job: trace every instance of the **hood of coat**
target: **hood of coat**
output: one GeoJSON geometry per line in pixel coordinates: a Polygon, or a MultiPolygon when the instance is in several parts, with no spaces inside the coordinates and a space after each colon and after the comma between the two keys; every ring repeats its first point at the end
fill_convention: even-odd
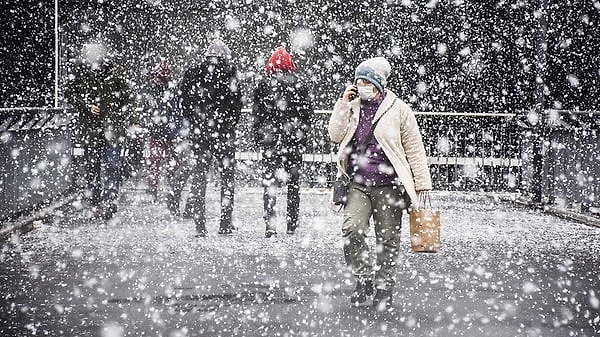
{"type": "Polygon", "coordinates": [[[228,59],[232,58],[231,57],[231,51],[227,45],[222,40],[218,39],[214,39],[214,40],[210,42],[205,53],[205,57],[209,58],[214,57],[228,59]]]}

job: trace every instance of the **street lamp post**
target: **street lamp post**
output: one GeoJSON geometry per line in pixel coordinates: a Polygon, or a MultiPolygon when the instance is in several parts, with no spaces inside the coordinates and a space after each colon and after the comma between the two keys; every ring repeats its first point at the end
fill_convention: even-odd
{"type": "Polygon", "coordinates": [[[543,199],[543,194],[547,173],[544,167],[544,153],[543,149],[547,134],[546,130],[547,118],[545,110],[545,91],[547,40],[547,0],[540,0],[539,4],[540,6],[537,11],[537,19],[538,23],[536,49],[536,76],[535,81],[536,85],[535,92],[534,112],[537,116],[537,122],[534,126],[533,143],[533,170],[532,197],[534,202],[540,204],[543,199]]]}
{"type": "Polygon", "coordinates": [[[58,97],[59,89],[59,63],[60,59],[59,46],[59,25],[58,0],[54,0],[54,108],[58,108],[58,103],[59,101],[58,97]]]}

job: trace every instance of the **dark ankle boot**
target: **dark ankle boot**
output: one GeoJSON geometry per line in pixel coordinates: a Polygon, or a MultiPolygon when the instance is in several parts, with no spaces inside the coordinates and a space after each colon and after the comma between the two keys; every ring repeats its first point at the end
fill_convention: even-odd
{"type": "Polygon", "coordinates": [[[368,297],[373,295],[373,284],[371,280],[364,281],[358,280],[356,286],[356,287],[351,296],[350,300],[353,305],[357,306],[362,303],[366,301],[368,297]]]}
{"type": "Polygon", "coordinates": [[[229,235],[229,234],[233,234],[233,230],[235,229],[232,225],[226,224],[221,224],[218,231],[218,234],[229,235]]]}
{"type": "Polygon", "coordinates": [[[296,229],[298,228],[298,224],[296,223],[288,223],[287,226],[287,234],[294,234],[296,229]]]}
{"type": "Polygon", "coordinates": [[[196,233],[197,231],[196,237],[206,237],[208,233],[206,229],[204,221],[203,221],[199,219],[195,219],[196,233]]]}
{"type": "Polygon", "coordinates": [[[207,230],[205,229],[197,229],[197,233],[196,233],[195,237],[200,238],[206,237],[208,234],[207,230]]]}
{"type": "Polygon", "coordinates": [[[171,214],[175,216],[178,216],[180,211],[179,210],[179,198],[175,195],[171,193],[170,193],[168,194],[167,195],[167,207],[171,214]]]}
{"type": "Polygon", "coordinates": [[[277,233],[275,229],[267,229],[265,232],[265,236],[266,238],[270,238],[276,235],[277,235],[277,233]]]}
{"type": "Polygon", "coordinates": [[[390,290],[384,290],[378,289],[374,297],[373,302],[373,307],[374,307],[376,311],[381,312],[390,310],[392,307],[392,291],[390,290]]]}
{"type": "Polygon", "coordinates": [[[266,218],[265,221],[266,228],[265,235],[266,238],[269,238],[273,236],[277,235],[276,229],[274,224],[272,223],[272,219],[268,218],[266,218]]]}

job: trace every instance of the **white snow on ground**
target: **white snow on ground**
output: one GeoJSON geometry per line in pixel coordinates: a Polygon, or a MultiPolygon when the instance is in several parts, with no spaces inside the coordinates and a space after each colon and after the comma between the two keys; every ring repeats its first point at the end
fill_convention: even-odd
{"type": "MultiPolygon", "coordinates": [[[[260,189],[239,187],[235,199],[234,224],[240,229],[230,236],[218,236],[218,190],[208,190],[209,237],[196,239],[192,220],[171,216],[163,203],[154,203],[140,190],[125,189],[117,217],[107,223],[86,218],[84,211],[65,213],[22,237],[14,236],[11,248],[3,248],[0,261],[19,263],[27,273],[21,285],[25,290],[16,297],[29,304],[29,310],[47,310],[51,313],[37,321],[40,330],[53,331],[52,324],[63,325],[69,331],[104,328],[106,336],[139,335],[143,332],[168,336],[235,335],[241,336],[302,335],[367,336],[397,335],[418,336],[591,336],[600,326],[597,292],[600,287],[600,274],[597,268],[600,254],[600,230],[518,206],[484,195],[450,192],[435,192],[433,203],[442,213],[442,251],[436,254],[411,253],[405,215],[393,312],[376,314],[370,307],[351,308],[347,301],[354,284],[343,263],[340,229],[341,215],[327,209],[328,191],[321,189],[302,189],[301,226],[295,235],[285,235],[283,192],[279,194],[279,236],[266,240],[262,220],[262,197],[260,189]]],[[[4,284],[3,291],[11,291],[11,285],[4,284]]]]}

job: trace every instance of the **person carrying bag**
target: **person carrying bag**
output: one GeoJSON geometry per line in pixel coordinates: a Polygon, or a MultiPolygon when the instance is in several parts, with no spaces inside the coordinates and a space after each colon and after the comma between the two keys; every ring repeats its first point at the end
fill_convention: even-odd
{"type": "Polygon", "coordinates": [[[354,83],[347,86],[341,98],[336,102],[328,124],[328,130],[331,141],[339,144],[337,163],[338,176],[345,176],[349,180],[347,196],[338,198],[343,215],[342,233],[344,240],[343,254],[356,282],[356,287],[349,298],[352,305],[360,305],[372,297],[372,305],[378,311],[392,309],[392,296],[395,286],[396,262],[399,252],[401,223],[403,212],[410,202],[404,202],[407,194],[413,204],[417,204],[419,193],[433,189],[425,151],[418,125],[413,110],[393,92],[385,87],[391,71],[391,64],[384,57],[376,57],[361,62],[355,70],[354,83]],[[375,231],[376,243],[376,259],[371,258],[371,250],[366,239],[371,225],[371,219],[375,231]]]}

